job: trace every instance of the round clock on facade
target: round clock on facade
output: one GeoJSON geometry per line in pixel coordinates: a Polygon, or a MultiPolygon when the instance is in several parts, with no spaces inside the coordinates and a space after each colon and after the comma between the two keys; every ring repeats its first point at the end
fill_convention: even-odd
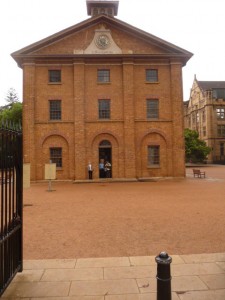
{"type": "Polygon", "coordinates": [[[96,39],[96,43],[98,47],[102,49],[106,49],[110,44],[110,40],[108,36],[103,34],[99,35],[96,39]]]}

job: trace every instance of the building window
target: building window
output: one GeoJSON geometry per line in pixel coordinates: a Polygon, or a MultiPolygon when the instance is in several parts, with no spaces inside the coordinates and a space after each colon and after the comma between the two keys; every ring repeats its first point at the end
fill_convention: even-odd
{"type": "Polygon", "coordinates": [[[49,106],[50,120],[61,120],[61,100],[50,100],[49,102],[49,106]]]}
{"type": "Polygon", "coordinates": [[[159,117],[159,103],[158,99],[147,99],[147,118],[150,119],[158,119],[159,117]]]}
{"type": "Polygon", "coordinates": [[[191,127],[191,117],[189,115],[188,120],[188,127],[191,127]]]}
{"type": "Polygon", "coordinates": [[[206,126],[203,126],[203,136],[206,136],[206,126]]]}
{"type": "Polygon", "coordinates": [[[158,70],[156,69],[147,69],[146,72],[146,81],[149,82],[158,82],[158,70]]]}
{"type": "Polygon", "coordinates": [[[217,119],[223,119],[224,121],[225,117],[225,109],[223,108],[216,108],[216,111],[217,119]]]}
{"type": "Polygon", "coordinates": [[[205,110],[203,110],[202,113],[202,121],[205,122],[206,121],[206,117],[205,110]]]}
{"type": "Polygon", "coordinates": [[[199,123],[199,113],[197,111],[196,116],[196,122],[199,123]]]}
{"type": "Polygon", "coordinates": [[[224,149],[225,147],[224,146],[225,144],[224,143],[220,143],[220,156],[224,156],[225,152],[224,149]]]}
{"type": "Polygon", "coordinates": [[[212,98],[212,90],[207,90],[206,92],[206,96],[208,100],[211,100],[212,98]]]}
{"type": "Polygon", "coordinates": [[[218,125],[217,128],[217,132],[219,137],[224,137],[225,135],[225,125],[218,125]]]}
{"type": "Polygon", "coordinates": [[[110,119],[110,100],[100,100],[98,101],[99,115],[99,119],[110,119]]]}
{"type": "Polygon", "coordinates": [[[56,147],[52,148],[50,148],[50,160],[52,163],[56,163],[56,166],[57,168],[61,168],[62,166],[62,148],[56,147]]]}
{"type": "Polygon", "coordinates": [[[223,99],[224,101],[225,97],[225,89],[223,88],[219,88],[217,89],[213,89],[213,98],[218,99],[223,99]]]}
{"type": "Polygon", "coordinates": [[[148,146],[148,166],[159,166],[160,162],[160,146],[148,146]]]}
{"type": "Polygon", "coordinates": [[[106,82],[110,82],[110,70],[102,69],[103,70],[98,70],[98,82],[104,82],[102,83],[106,82]]]}
{"type": "Polygon", "coordinates": [[[56,83],[61,82],[61,70],[49,70],[49,82],[52,83],[56,83]]]}
{"type": "Polygon", "coordinates": [[[192,115],[192,124],[195,124],[196,122],[196,116],[194,112],[192,115]]]}

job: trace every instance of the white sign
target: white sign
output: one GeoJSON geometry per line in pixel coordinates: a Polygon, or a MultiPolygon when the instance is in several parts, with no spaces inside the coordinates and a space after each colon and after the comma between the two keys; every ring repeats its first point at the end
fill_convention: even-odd
{"type": "Polygon", "coordinates": [[[48,180],[55,180],[56,178],[56,164],[54,163],[50,163],[52,164],[45,164],[45,179],[48,180]]]}

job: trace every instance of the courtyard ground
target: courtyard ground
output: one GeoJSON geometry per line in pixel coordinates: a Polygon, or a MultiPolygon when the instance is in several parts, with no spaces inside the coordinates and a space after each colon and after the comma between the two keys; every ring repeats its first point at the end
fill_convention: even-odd
{"type": "Polygon", "coordinates": [[[37,183],[24,190],[24,259],[76,258],[95,257],[114,257],[155,255],[164,250],[173,255],[225,252],[225,166],[206,166],[200,169],[206,171],[206,179],[193,178],[192,169],[187,167],[187,177],[183,179],[176,179],[151,182],[113,183],[86,183],[78,184],[54,182],[52,187],[56,191],[48,192],[48,183],[37,183]]]}

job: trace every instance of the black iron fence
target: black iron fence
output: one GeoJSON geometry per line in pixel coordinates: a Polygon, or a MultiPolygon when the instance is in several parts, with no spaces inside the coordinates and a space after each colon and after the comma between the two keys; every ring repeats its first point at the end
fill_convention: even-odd
{"type": "Polygon", "coordinates": [[[0,207],[0,297],[18,271],[21,272],[23,267],[22,260],[22,201],[23,175],[22,152],[22,134],[20,128],[14,128],[3,123],[0,127],[0,200],[1,198],[0,207]]]}

